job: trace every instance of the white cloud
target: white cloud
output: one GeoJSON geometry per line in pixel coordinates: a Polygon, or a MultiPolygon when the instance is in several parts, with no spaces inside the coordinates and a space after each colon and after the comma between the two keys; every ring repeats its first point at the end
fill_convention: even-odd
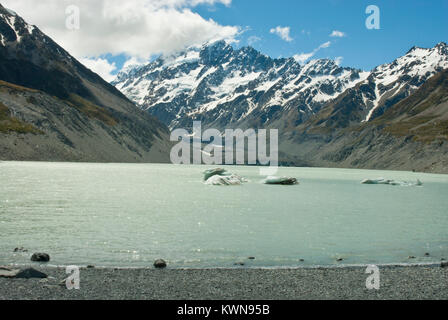
{"type": "Polygon", "coordinates": [[[303,53],[295,55],[294,54],[294,59],[301,64],[303,64],[304,63],[314,55],[314,53],[303,53]]]}
{"type": "Polygon", "coordinates": [[[334,30],[330,35],[330,37],[345,37],[346,35],[345,33],[337,30],[334,30]]]}
{"type": "Polygon", "coordinates": [[[327,41],[329,42],[326,42],[322,44],[318,47],[316,52],[321,49],[330,47],[331,43],[331,41],[327,41]]]}
{"type": "Polygon", "coordinates": [[[336,57],[335,59],[335,63],[339,66],[340,66],[344,58],[340,56],[341,57],[336,57]]]}
{"type": "Polygon", "coordinates": [[[110,64],[106,59],[98,58],[79,58],[80,62],[88,68],[98,74],[105,80],[109,82],[110,82],[116,77],[112,74],[117,68],[115,64],[115,63],[110,64]]]}
{"type": "Polygon", "coordinates": [[[271,34],[275,34],[285,41],[290,42],[294,41],[293,40],[290,35],[290,27],[285,27],[277,26],[276,28],[272,28],[270,31],[271,34]]]}
{"type": "Polygon", "coordinates": [[[146,61],[144,60],[142,60],[136,57],[132,57],[126,61],[123,66],[123,70],[134,67],[142,65],[146,63],[146,61]]]}
{"type": "Polygon", "coordinates": [[[30,23],[36,25],[44,32],[77,58],[90,57],[98,57],[108,53],[114,55],[123,54],[141,59],[147,59],[156,54],[173,52],[188,46],[199,45],[205,42],[221,39],[232,39],[239,34],[241,29],[236,26],[227,26],[221,25],[211,19],[206,19],[191,10],[194,6],[203,4],[212,5],[222,4],[227,6],[231,5],[232,0],[134,0],[130,1],[110,0],[3,0],[2,4],[15,10],[30,23]],[[66,8],[70,5],[78,6],[80,10],[80,30],[70,30],[66,28],[66,8]]]}
{"type": "Polygon", "coordinates": [[[312,57],[319,51],[322,49],[327,48],[331,46],[331,41],[329,41],[322,44],[317,48],[312,51],[313,52],[308,53],[304,53],[298,54],[293,56],[295,60],[301,64],[303,64],[312,57]]]}
{"type": "Polygon", "coordinates": [[[249,45],[251,46],[258,42],[262,40],[260,37],[254,36],[252,36],[247,39],[249,40],[247,40],[249,45]]]}

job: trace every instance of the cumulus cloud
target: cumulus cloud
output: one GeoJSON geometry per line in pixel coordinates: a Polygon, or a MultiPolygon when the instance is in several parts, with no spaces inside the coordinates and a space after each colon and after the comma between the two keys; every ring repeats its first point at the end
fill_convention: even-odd
{"type": "Polygon", "coordinates": [[[344,37],[347,35],[344,32],[336,30],[334,30],[330,35],[330,37],[344,37]]]}
{"type": "MultiPolygon", "coordinates": [[[[134,0],[130,1],[114,0],[16,0],[2,0],[3,5],[16,11],[30,23],[36,25],[77,58],[92,57],[99,57],[108,53],[115,55],[123,54],[145,60],[156,54],[173,52],[188,46],[199,45],[205,42],[223,39],[232,39],[239,34],[240,28],[236,26],[227,26],[221,25],[211,19],[206,19],[192,11],[193,7],[200,5],[231,5],[232,0],[134,0]],[[71,30],[66,27],[66,7],[74,5],[80,8],[80,28],[76,30],[71,30]]],[[[100,59],[96,59],[96,66],[109,70],[100,59]]]]}
{"type": "Polygon", "coordinates": [[[271,34],[275,34],[285,41],[290,42],[294,41],[293,40],[290,35],[290,27],[285,27],[277,26],[276,28],[272,28],[270,31],[271,34]]]}
{"type": "Polygon", "coordinates": [[[109,82],[113,80],[115,77],[112,73],[117,70],[115,63],[109,63],[106,59],[98,58],[80,58],[79,61],[87,67],[93,71],[98,74],[105,80],[109,82]]]}
{"type": "Polygon", "coordinates": [[[327,48],[331,46],[331,41],[329,41],[322,44],[311,52],[309,53],[303,53],[295,55],[294,54],[294,59],[301,64],[305,63],[308,60],[313,57],[316,53],[322,49],[327,48]]]}

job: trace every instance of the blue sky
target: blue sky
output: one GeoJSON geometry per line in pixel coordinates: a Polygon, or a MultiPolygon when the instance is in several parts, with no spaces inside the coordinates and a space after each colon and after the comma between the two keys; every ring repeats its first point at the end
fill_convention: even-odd
{"type": "Polygon", "coordinates": [[[408,1],[388,0],[379,1],[375,0],[320,0],[308,1],[286,0],[261,0],[257,1],[243,0],[233,0],[231,7],[218,6],[214,12],[205,7],[198,8],[197,12],[206,18],[211,18],[224,25],[238,25],[249,28],[241,37],[241,45],[247,45],[249,37],[256,37],[262,39],[252,44],[255,48],[273,57],[287,57],[304,52],[310,52],[324,42],[331,41],[331,46],[318,52],[315,57],[320,58],[327,58],[343,57],[342,65],[351,66],[369,70],[380,64],[391,61],[407,52],[412,46],[431,47],[442,41],[447,42],[448,38],[448,0],[412,0],[408,1]],[[376,4],[380,10],[380,30],[368,30],[364,24],[369,14],[365,13],[367,5],[376,4]],[[290,35],[293,41],[288,42],[269,32],[275,26],[290,27],[290,35]],[[342,38],[333,38],[328,36],[335,30],[343,32],[347,35],[342,38]]]}
{"type": "MultiPolygon", "coordinates": [[[[308,1],[286,0],[233,0],[230,6],[219,4],[198,6],[192,10],[206,19],[212,19],[222,25],[236,25],[242,28],[236,47],[249,45],[272,57],[288,57],[303,53],[310,53],[324,43],[331,41],[331,45],[327,48],[319,50],[314,57],[335,59],[342,56],[342,65],[368,70],[386,62],[390,62],[407,52],[412,46],[431,47],[442,41],[448,42],[448,0],[412,0],[408,1],[396,0],[322,0],[308,1]],[[367,6],[374,4],[380,9],[380,30],[370,30],[366,28],[365,22],[369,15],[366,11],[367,6]],[[270,30],[279,26],[290,29],[288,42],[270,30]],[[344,37],[329,37],[334,30],[344,33],[344,37]]],[[[126,60],[122,55],[108,60],[116,62],[119,67],[126,60]]]]}
{"type": "Polygon", "coordinates": [[[256,0],[96,0],[92,1],[78,0],[0,0],[3,4],[19,13],[31,24],[35,24],[84,64],[110,81],[125,63],[144,62],[161,54],[178,50],[189,45],[199,45],[211,39],[235,39],[237,47],[249,45],[274,58],[295,56],[299,59],[323,58],[338,59],[342,65],[368,70],[378,65],[389,62],[406,53],[412,46],[431,47],[442,41],[448,42],[448,0],[256,0]],[[380,30],[370,30],[366,28],[366,8],[370,5],[376,5],[380,11],[380,30]],[[81,26],[75,30],[66,27],[68,5],[79,7],[81,26]],[[332,32],[340,37],[331,37],[332,32]]]}

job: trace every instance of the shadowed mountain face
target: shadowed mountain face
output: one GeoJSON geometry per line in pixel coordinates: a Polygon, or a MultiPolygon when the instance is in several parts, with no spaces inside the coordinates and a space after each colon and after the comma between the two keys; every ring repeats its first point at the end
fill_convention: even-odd
{"type": "Polygon", "coordinates": [[[436,74],[411,95],[388,108],[383,114],[368,122],[340,127],[330,125],[328,110],[334,110],[332,104],[325,108],[308,122],[299,126],[287,134],[282,141],[283,159],[288,159],[289,162],[302,161],[321,166],[408,170],[448,173],[448,69],[436,74]]]}
{"type": "Polygon", "coordinates": [[[448,139],[448,68],[428,80],[421,88],[412,95],[388,109],[383,115],[372,121],[371,126],[384,126],[385,131],[397,136],[411,136],[413,140],[430,142],[438,139],[442,141],[448,139]]]}
{"type": "Polygon", "coordinates": [[[169,161],[168,129],[156,119],[140,110],[120,92],[97,75],[85,67],[36,27],[28,24],[18,15],[0,5],[0,159],[15,160],[40,160],[125,162],[160,161],[169,161]]]}

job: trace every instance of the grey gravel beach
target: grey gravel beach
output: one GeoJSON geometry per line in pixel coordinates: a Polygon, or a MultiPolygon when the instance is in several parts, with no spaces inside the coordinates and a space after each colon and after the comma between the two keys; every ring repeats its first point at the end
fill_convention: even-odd
{"type": "Polygon", "coordinates": [[[380,268],[381,290],[367,290],[365,281],[369,275],[365,273],[366,267],[316,268],[284,269],[221,269],[189,270],[167,269],[160,270],[150,269],[80,269],[80,289],[69,291],[61,282],[66,278],[65,269],[59,268],[42,267],[37,269],[49,275],[48,279],[14,279],[0,278],[0,300],[360,300],[423,300],[432,299],[443,300],[448,299],[448,269],[437,266],[388,266],[380,268]]]}

